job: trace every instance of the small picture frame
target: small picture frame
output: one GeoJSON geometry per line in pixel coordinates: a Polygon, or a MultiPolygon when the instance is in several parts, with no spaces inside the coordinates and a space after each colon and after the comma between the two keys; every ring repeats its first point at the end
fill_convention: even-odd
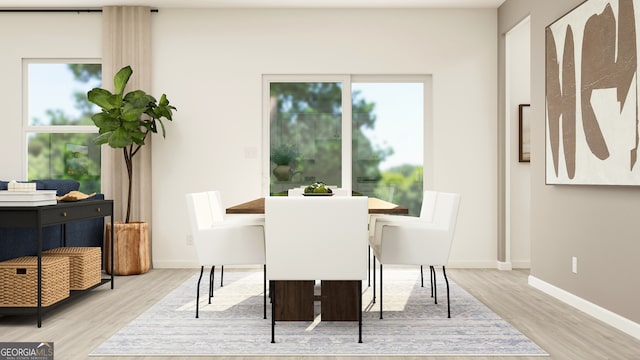
{"type": "Polygon", "coordinates": [[[519,114],[519,157],[518,155],[519,162],[530,162],[531,137],[530,134],[530,104],[520,104],[518,112],[519,114]]]}

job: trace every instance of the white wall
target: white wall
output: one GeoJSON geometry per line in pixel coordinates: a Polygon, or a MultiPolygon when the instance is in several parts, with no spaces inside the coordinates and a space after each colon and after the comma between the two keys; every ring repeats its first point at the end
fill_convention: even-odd
{"type": "Polygon", "coordinates": [[[262,74],[433,74],[434,100],[434,182],[429,188],[462,193],[462,199],[456,238],[452,251],[450,266],[495,267],[497,226],[496,208],[497,176],[497,10],[359,10],[161,9],[153,18],[153,93],[166,92],[178,111],[165,139],[155,138],[153,142],[153,258],[155,267],[196,266],[195,250],[186,244],[188,229],[184,196],[186,192],[220,189],[226,207],[261,196],[261,106],[262,102],[261,79],[262,74]],[[254,148],[258,156],[249,155],[254,148]]]}
{"type": "Polygon", "coordinates": [[[530,104],[530,21],[528,17],[512,29],[506,35],[506,54],[507,108],[506,112],[508,140],[506,159],[508,159],[507,171],[509,191],[508,197],[509,205],[508,213],[509,223],[509,232],[507,232],[507,241],[510,245],[509,261],[514,268],[530,268],[530,195],[531,177],[530,163],[520,163],[518,158],[519,146],[519,104],[530,104]]]}
{"type": "Polygon", "coordinates": [[[2,81],[0,88],[0,106],[2,113],[0,122],[0,180],[24,180],[26,176],[26,144],[22,131],[22,58],[70,59],[101,59],[101,17],[99,13],[0,13],[0,77],[2,81]]]}
{"type": "MultiPolygon", "coordinates": [[[[433,74],[434,159],[434,182],[429,188],[462,193],[462,200],[457,233],[449,266],[494,267],[496,258],[497,88],[497,10],[247,10],[162,9],[153,15],[153,94],[165,92],[178,109],[173,123],[167,124],[167,139],[153,138],[153,257],[155,267],[196,266],[194,248],[185,244],[188,232],[184,193],[219,188],[227,207],[262,195],[261,190],[261,75],[268,74],[433,74]]],[[[99,13],[1,13],[0,18],[0,66],[3,82],[0,92],[0,104],[3,109],[0,137],[0,179],[21,179],[25,177],[21,116],[22,58],[101,58],[101,17],[99,13]]]]}

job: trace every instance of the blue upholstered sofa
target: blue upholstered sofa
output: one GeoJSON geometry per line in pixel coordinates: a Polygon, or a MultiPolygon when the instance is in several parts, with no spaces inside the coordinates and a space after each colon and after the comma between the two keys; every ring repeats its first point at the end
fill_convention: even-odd
{"type": "MultiPolygon", "coordinates": [[[[0,261],[22,256],[37,255],[37,233],[36,229],[28,228],[0,228],[0,261]]],[[[67,246],[83,246],[102,247],[104,234],[104,218],[74,222],[66,224],[67,246]]],[[[74,180],[34,180],[37,190],[56,190],[57,196],[61,196],[73,190],[78,190],[80,184],[74,180]]],[[[63,229],[62,225],[58,225],[43,228],[43,250],[62,246],[63,242],[63,229]]],[[[7,190],[8,181],[0,181],[0,190],[7,190]]],[[[90,199],[104,199],[104,194],[97,194],[90,199]]]]}

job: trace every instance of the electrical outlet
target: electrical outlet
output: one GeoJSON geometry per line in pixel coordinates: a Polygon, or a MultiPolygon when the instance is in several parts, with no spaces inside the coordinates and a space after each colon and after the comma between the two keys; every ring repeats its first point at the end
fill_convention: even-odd
{"type": "Polygon", "coordinates": [[[187,235],[186,238],[186,245],[191,246],[193,245],[193,239],[192,235],[187,235]]]}
{"type": "Polygon", "coordinates": [[[577,274],[578,270],[578,264],[577,257],[573,256],[575,257],[572,257],[572,272],[576,274],[577,274]]]}

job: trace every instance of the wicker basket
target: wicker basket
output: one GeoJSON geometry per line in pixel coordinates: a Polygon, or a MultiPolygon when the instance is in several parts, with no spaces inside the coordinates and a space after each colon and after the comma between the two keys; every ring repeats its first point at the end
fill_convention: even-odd
{"type": "MultiPolygon", "coordinates": [[[[37,260],[37,256],[27,256],[0,262],[0,306],[5,307],[37,307],[37,283],[38,279],[37,260]]],[[[42,257],[42,306],[46,307],[61,301],[69,296],[69,259],[62,257],[42,257]]]]}
{"type": "Polygon", "coordinates": [[[70,266],[70,290],[85,290],[101,282],[101,247],[60,247],[43,252],[43,256],[69,257],[70,266]]]}

